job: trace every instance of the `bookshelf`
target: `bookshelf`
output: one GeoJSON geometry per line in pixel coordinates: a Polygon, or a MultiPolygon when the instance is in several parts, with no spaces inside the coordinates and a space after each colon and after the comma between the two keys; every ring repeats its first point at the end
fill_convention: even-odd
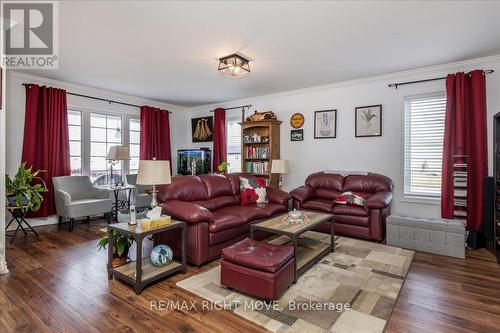
{"type": "Polygon", "coordinates": [[[279,175],[270,173],[272,159],[280,159],[280,129],[281,121],[275,120],[260,120],[262,121],[244,122],[240,123],[242,131],[242,150],[241,154],[242,158],[242,172],[265,178],[268,186],[278,188],[279,175]]]}

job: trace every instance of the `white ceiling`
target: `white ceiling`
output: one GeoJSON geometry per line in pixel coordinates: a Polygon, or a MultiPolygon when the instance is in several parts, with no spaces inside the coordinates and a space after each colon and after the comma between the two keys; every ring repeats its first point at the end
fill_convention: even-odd
{"type": "Polygon", "coordinates": [[[368,1],[346,2],[295,2],[287,1],[223,2],[68,1],[60,3],[60,57],[59,70],[30,71],[29,73],[55,79],[97,87],[185,106],[194,106],[342,81],[444,63],[486,56],[500,53],[500,2],[459,1],[425,2],[380,2],[368,1]],[[238,51],[251,59],[251,73],[247,78],[230,79],[217,73],[218,58],[238,51]]]}

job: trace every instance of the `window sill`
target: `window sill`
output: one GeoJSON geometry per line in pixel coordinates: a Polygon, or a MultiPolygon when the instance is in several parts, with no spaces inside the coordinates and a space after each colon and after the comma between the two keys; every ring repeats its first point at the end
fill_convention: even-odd
{"type": "Polygon", "coordinates": [[[408,197],[404,197],[398,201],[403,203],[420,204],[439,206],[440,206],[441,202],[441,198],[432,198],[420,197],[416,196],[412,197],[406,196],[408,197]]]}

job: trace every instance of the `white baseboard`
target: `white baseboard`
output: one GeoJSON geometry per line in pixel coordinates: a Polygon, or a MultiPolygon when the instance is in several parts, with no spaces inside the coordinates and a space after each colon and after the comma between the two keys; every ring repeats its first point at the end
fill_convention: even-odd
{"type": "MultiPolygon", "coordinates": [[[[58,220],[57,216],[53,215],[55,216],[51,216],[44,218],[28,218],[26,219],[29,224],[33,227],[37,227],[57,224],[58,220]]],[[[9,227],[6,231],[11,231],[16,229],[17,225],[18,224],[14,221],[9,227]]],[[[12,218],[10,214],[7,214],[6,220],[6,224],[12,218]]]]}

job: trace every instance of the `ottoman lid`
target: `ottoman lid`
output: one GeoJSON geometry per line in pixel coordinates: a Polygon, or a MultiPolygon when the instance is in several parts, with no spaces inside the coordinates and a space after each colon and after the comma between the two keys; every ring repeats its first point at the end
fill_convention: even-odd
{"type": "Polygon", "coordinates": [[[222,258],[236,264],[260,270],[274,273],[278,270],[287,262],[292,258],[294,254],[292,245],[275,245],[264,242],[260,242],[249,238],[247,238],[222,250],[222,258]]]}

